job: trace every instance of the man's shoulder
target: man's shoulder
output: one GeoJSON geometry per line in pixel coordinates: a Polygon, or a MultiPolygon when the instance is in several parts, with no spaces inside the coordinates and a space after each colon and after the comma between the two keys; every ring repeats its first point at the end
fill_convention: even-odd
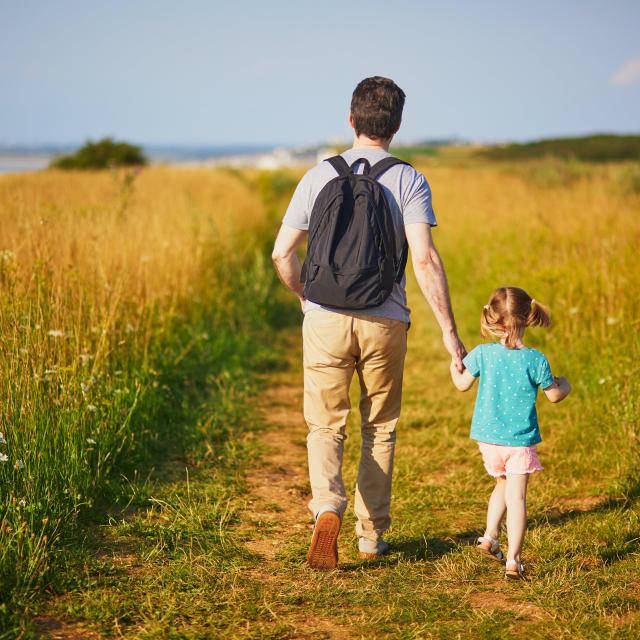
{"type": "Polygon", "coordinates": [[[336,175],[335,169],[326,161],[321,161],[311,167],[305,172],[300,181],[300,184],[305,186],[312,190],[318,190],[336,175]]]}

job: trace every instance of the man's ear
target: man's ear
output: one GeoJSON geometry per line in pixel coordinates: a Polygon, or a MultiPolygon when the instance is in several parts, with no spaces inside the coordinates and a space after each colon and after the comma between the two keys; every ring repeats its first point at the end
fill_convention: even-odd
{"type": "Polygon", "coordinates": [[[349,113],[348,120],[349,124],[354,131],[355,131],[355,125],[352,113],[350,111],[349,113]]]}

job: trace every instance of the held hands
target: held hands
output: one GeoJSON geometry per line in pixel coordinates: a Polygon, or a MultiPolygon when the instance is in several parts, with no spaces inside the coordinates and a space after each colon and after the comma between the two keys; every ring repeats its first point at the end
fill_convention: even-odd
{"type": "Polygon", "coordinates": [[[471,375],[465,367],[461,373],[458,369],[454,360],[452,358],[450,365],[450,374],[455,387],[459,390],[464,392],[470,389],[473,385],[475,381],[475,377],[471,375]]]}

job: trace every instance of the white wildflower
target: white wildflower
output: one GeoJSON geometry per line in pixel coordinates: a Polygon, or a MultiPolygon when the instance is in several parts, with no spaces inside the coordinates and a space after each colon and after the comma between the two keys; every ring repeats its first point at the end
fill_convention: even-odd
{"type": "Polygon", "coordinates": [[[48,335],[52,337],[64,337],[65,333],[61,330],[53,329],[48,331],[48,335]]]}
{"type": "Polygon", "coordinates": [[[26,500],[25,498],[21,498],[18,503],[20,507],[25,507],[26,505],[26,500]]]}
{"type": "Polygon", "coordinates": [[[86,394],[90,387],[86,384],[82,382],[81,381],[80,386],[81,390],[83,394],[86,394]]]}
{"type": "Polygon", "coordinates": [[[606,380],[605,378],[600,378],[598,382],[601,385],[605,384],[606,380]]]}
{"type": "Polygon", "coordinates": [[[616,324],[620,321],[619,318],[615,317],[607,317],[606,321],[607,325],[611,326],[616,324]]]}
{"type": "Polygon", "coordinates": [[[207,332],[203,332],[201,335],[201,338],[205,341],[209,340],[210,337],[208,333],[207,332]]]}
{"type": "Polygon", "coordinates": [[[96,442],[93,438],[89,437],[86,440],[87,443],[91,445],[95,445],[96,443],[96,442]]]}
{"type": "Polygon", "coordinates": [[[0,462],[7,462],[9,459],[7,455],[3,453],[0,453],[0,462]]]}
{"type": "Polygon", "coordinates": [[[132,324],[128,323],[127,324],[125,329],[127,333],[130,333],[135,331],[135,327],[132,324]]]}
{"type": "Polygon", "coordinates": [[[23,469],[24,469],[24,462],[20,459],[18,459],[15,464],[14,467],[15,469],[19,471],[23,469]]]}
{"type": "Polygon", "coordinates": [[[0,253],[0,260],[3,262],[13,262],[15,259],[15,253],[9,250],[2,250],[0,253]]]}
{"type": "Polygon", "coordinates": [[[575,315],[579,312],[579,308],[574,306],[569,309],[569,314],[571,315],[575,315]]]}
{"type": "Polygon", "coordinates": [[[5,441],[4,435],[1,431],[0,433],[0,445],[2,445],[7,444],[6,439],[5,441]]]}
{"type": "Polygon", "coordinates": [[[86,406],[88,410],[93,412],[97,411],[97,407],[95,405],[91,404],[90,404],[86,406]]]}

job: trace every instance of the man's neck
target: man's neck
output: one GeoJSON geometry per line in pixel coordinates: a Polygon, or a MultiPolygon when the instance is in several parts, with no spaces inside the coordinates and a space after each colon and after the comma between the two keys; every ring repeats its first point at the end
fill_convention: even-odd
{"type": "Polygon", "coordinates": [[[391,140],[373,139],[360,135],[362,136],[354,136],[354,139],[352,149],[372,149],[383,150],[388,152],[391,140]]]}

